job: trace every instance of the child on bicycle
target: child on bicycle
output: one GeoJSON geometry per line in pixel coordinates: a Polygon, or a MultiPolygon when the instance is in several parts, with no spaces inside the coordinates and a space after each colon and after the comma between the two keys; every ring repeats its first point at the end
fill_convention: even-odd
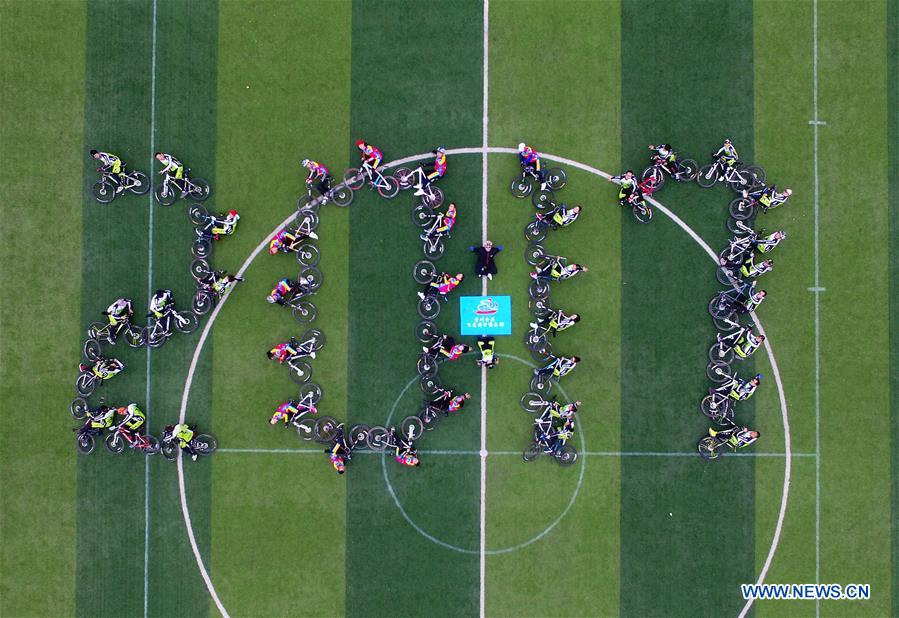
{"type": "Polygon", "coordinates": [[[663,168],[673,177],[677,178],[680,173],[676,162],[677,158],[677,153],[672,148],[671,144],[663,144],[655,145],[651,144],[647,147],[654,152],[651,158],[653,162],[663,168]]]}
{"type": "Polygon", "coordinates": [[[457,208],[455,203],[450,203],[445,213],[436,213],[434,221],[427,230],[420,235],[421,240],[426,240],[443,236],[449,234],[449,231],[455,226],[457,215],[457,208]]]}
{"type": "Polygon", "coordinates": [[[312,185],[317,183],[316,188],[321,195],[327,194],[331,187],[331,177],[328,168],[313,160],[307,159],[303,159],[300,165],[308,171],[308,175],[305,181],[307,187],[311,187],[312,185]]]}
{"type": "Polygon", "coordinates": [[[637,191],[637,178],[632,170],[626,170],[623,174],[611,177],[610,181],[619,183],[619,192],[618,196],[619,202],[622,206],[627,205],[629,197],[637,191]]]}
{"type": "Polygon", "coordinates": [[[728,429],[720,430],[716,430],[713,428],[709,428],[709,435],[729,445],[735,450],[748,446],[755,442],[760,436],[759,432],[751,430],[747,427],[741,427],[732,423],[728,429]]]}
{"type": "MultiPolygon", "coordinates": [[[[179,160],[175,159],[172,155],[160,152],[155,152],[155,158],[165,167],[158,173],[164,176],[165,180],[173,179],[178,180],[183,179],[184,169],[184,165],[179,160]]],[[[181,198],[184,198],[187,194],[186,187],[182,187],[181,198]]]]}
{"type": "Polygon", "coordinates": [[[113,431],[121,429],[127,430],[133,435],[139,435],[140,429],[145,424],[145,414],[139,408],[136,403],[131,403],[126,407],[118,407],[115,411],[124,418],[111,430],[113,431]]]}
{"type": "Polygon", "coordinates": [[[531,328],[535,329],[539,328],[543,329],[554,337],[560,332],[570,328],[581,320],[580,315],[576,313],[566,316],[562,310],[553,310],[547,315],[539,320],[535,323],[530,323],[531,328]]]}
{"type": "Polygon", "coordinates": [[[273,360],[277,359],[280,365],[290,360],[297,356],[298,352],[297,347],[299,343],[293,336],[289,341],[278,344],[267,352],[267,356],[269,360],[273,360]]]}
{"type": "Polygon", "coordinates": [[[79,371],[83,372],[90,370],[95,377],[101,380],[106,380],[120,373],[125,367],[123,362],[114,358],[110,358],[100,357],[95,361],[93,365],[89,367],[83,363],[79,364],[79,371]]]}
{"type": "Polygon", "coordinates": [[[557,379],[569,374],[577,365],[581,359],[577,356],[567,357],[551,355],[549,361],[544,367],[535,369],[534,371],[535,375],[550,376],[557,379]]]}
{"type": "Polygon", "coordinates": [[[568,208],[565,204],[554,205],[556,206],[544,213],[539,212],[535,214],[536,219],[545,222],[555,229],[568,226],[578,218],[581,210],[581,206],[577,205],[572,208],[568,208]]]}
{"type": "Polygon", "coordinates": [[[102,177],[107,178],[116,184],[116,193],[123,191],[125,187],[125,165],[119,157],[113,154],[92,149],[89,153],[92,157],[101,161],[102,166],[96,170],[101,173],[102,177]]]}
{"type": "Polygon", "coordinates": [[[233,234],[240,216],[236,210],[230,210],[224,218],[220,219],[214,216],[210,216],[207,222],[199,233],[202,238],[219,240],[220,236],[224,236],[233,234]]]}
{"type": "Polygon", "coordinates": [[[284,278],[279,281],[266,300],[270,303],[284,305],[298,295],[304,295],[312,291],[311,283],[308,277],[301,277],[296,283],[288,278],[284,278]]]}
{"type": "Polygon", "coordinates": [[[770,252],[786,238],[786,233],[782,229],[764,237],[759,238],[754,241],[755,246],[758,251],[764,254],[770,252]]]}
{"type": "Polygon", "coordinates": [[[464,278],[464,274],[458,273],[454,276],[447,273],[440,273],[435,279],[426,285],[424,291],[418,292],[419,298],[423,300],[426,296],[437,296],[442,300],[446,300],[448,294],[460,284],[464,278]]]}
{"type": "Polygon", "coordinates": [[[280,252],[285,253],[297,251],[300,246],[307,238],[318,239],[317,235],[314,231],[304,232],[300,232],[299,230],[291,231],[285,228],[276,234],[270,243],[269,251],[271,255],[275,255],[280,252]]]}
{"type": "Polygon", "coordinates": [[[545,183],[545,174],[541,166],[541,161],[538,153],[533,148],[522,142],[518,146],[518,153],[521,167],[524,174],[528,174],[534,176],[541,184],[545,183]]]}
{"type": "Polygon", "coordinates": [[[107,308],[102,314],[106,316],[111,327],[108,337],[110,343],[114,343],[117,336],[121,331],[130,321],[133,315],[132,299],[122,297],[118,299],[107,308]]]}
{"type": "Polygon", "coordinates": [[[383,159],[382,152],[376,147],[367,143],[363,140],[358,140],[356,143],[357,148],[361,151],[361,167],[367,172],[370,182],[373,176],[373,172],[378,168],[383,159]]]}
{"type": "Polygon", "coordinates": [[[563,265],[564,258],[556,256],[546,262],[542,267],[538,267],[537,271],[530,273],[531,279],[545,279],[555,281],[570,278],[580,272],[588,272],[588,268],[584,266],[574,263],[566,265],[563,265]]]}
{"type": "Polygon", "coordinates": [[[422,173],[418,175],[419,180],[416,186],[415,196],[420,196],[425,194],[424,187],[429,186],[431,183],[444,176],[447,170],[447,161],[445,153],[445,148],[441,146],[435,149],[432,153],[435,157],[432,163],[420,166],[422,173]]]}
{"type": "Polygon", "coordinates": [[[716,162],[721,163],[718,181],[723,181],[725,170],[733,167],[736,163],[738,159],[738,154],[730,139],[725,139],[722,146],[714,153],[712,155],[716,162]]]}
{"type": "Polygon", "coordinates": [[[419,466],[420,462],[417,452],[412,441],[403,436],[398,439],[395,427],[391,427],[389,437],[389,444],[395,447],[395,458],[397,462],[404,466],[415,467],[419,466]]]}
{"type": "Polygon", "coordinates": [[[763,186],[753,191],[743,190],[741,195],[745,198],[750,198],[760,205],[764,213],[786,202],[792,194],[792,190],[788,187],[782,192],[777,191],[776,184],[769,187],[763,186]]]}

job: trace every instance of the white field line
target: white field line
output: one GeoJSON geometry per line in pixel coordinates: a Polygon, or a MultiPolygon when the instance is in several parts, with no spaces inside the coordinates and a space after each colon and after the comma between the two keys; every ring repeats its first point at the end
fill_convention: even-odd
{"type": "MultiPolygon", "coordinates": [[[[759,576],[758,584],[762,584],[779,543],[788,500],[791,459],[788,410],[770,340],[766,338],[765,346],[771,362],[779,394],[785,437],[785,482],[777,524],[765,567],[759,576]]],[[[209,592],[221,614],[227,617],[227,612],[221,602],[210,579],[195,541],[188,511],[182,467],[182,459],[179,452],[177,463],[179,470],[179,491],[183,514],[191,546],[200,571],[209,592]]],[[[193,377],[208,334],[219,312],[225,304],[231,293],[230,288],[209,316],[194,352],[185,382],[179,414],[179,422],[184,422],[193,377]]],[[[717,263],[717,257],[708,244],[685,223],[655,199],[649,198],[651,203],[680,227],[717,263]]],[[[296,215],[292,213],[264,238],[243,263],[237,274],[242,276],[255,258],[266,248],[274,235],[293,220],[296,215]]],[[[594,167],[563,157],[541,153],[543,158],[565,164],[609,180],[611,175],[594,167]]],[[[431,152],[401,158],[383,165],[387,169],[430,158],[431,152]]],[[[447,149],[446,155],[478,154],[483,156],[485,147],[447,149]]],[[[516,149],[505,147],[486,147],[486,153],[518,154],[516,149]]],[[[779,456],[779,454],[733,453],[728,456],[779,456]]],[[[748,611],[751,600],[743,610],[748,611]]],[[[760,325],[756,316],[752,314],[753,319],[760,325]]],[[[628,456],[625,452],[617,456],[628,456]]],[[[218,452],[228,452],[223,448],[218,452]]]]}
{"type": "MultiPolygon", "coordinates": [[[[486,544],[487,440],[487,368],[481,366],[481,377],[480,476],[479,541],[479,618],[485,618],[486,572],[486,544]]],[[[489,0],[483,0],[483,89],[482,170],[482,244],[488,239],[488,164],[489,90],[489,0]]],[[[482,296],[487,296],[488,278],[484,275],[481,279],[482,285],[482,296]]]]}
{"type": "MultiPolygon", "coordinates": [[[[813,167],[814,189],[813,197],[814,209],[814,293],[815,375],[815,449],[816,455],[815,478],[815,582],[820,584],[820,292],[825,290],[820,286],[819,267],[819,159],[818,155],[819,141],[818,129],[821,124],[818,115],[818,1],[813,0],[813,124],[813,167]]],[[[816,599],[816,617],[820,615],[820,599],[816,599]]]]}
{"type": "MultiPolygon", "coordinates": [[[[147,176],[151,187],[149,194],[148,239],[148,299],[153,295],[153,243],[154,209],[152,183],[154,155],[156,148],[155,140],[156,134],[156,81],[157,47],[157,0],[153,0],[152,9],[151,77],[151,124],[150,128],[151,156],[151,161],[147,176]]],[[[149,508],[149,468],[150,458],[145,458],[144,478],[145,488],[145,521],[144,548],[143,617],[147,618],[148,614],[149,584],[149,549],[150,537],[149,508]]],[[[152,349],[147,345],[146,366],[146,386],[144,407],[145,415],[145,423],[149,427],[151,400],[151,359],[152,349]]]]}

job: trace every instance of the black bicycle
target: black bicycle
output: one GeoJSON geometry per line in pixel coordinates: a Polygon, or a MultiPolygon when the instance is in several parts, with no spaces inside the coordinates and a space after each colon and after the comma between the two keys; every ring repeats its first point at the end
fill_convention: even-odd
{"type": "Polygon", "coordinates": [[[100,179],[92,185],[92,193],[95,200],[102,204],[107,204],[112,202],[121,193],[127,191],[137,195],[144,195],[149,191],[150,185],[147,175],[139,171],[130,171],[114,178],[112,174],[107,173],[103,173],[100,179]]]}
{"type": "Polygon", "coordinates": [[[209,184],[205,179],[197,177],[191,179],[186,176],[180,179],[177,179],[170,175],[166,175],[162,183],[154,189],[154,195],[158,203],[163,206],[169,206],[175,203],[181,197],[187,198],[188,197],[201,201],[205,201],[209,196],[211,191],[209,184]]]}
{"type": "Polygon", "coordinates": [[[521,174],[512,180],[510,188],[512,195],[520,200],[531,194],[533,205],[540,209],[544,208],[554,201],[555,192],[563,188],[567,182],[567,173],[561,168],[549,168],[544,173],[543,182],[538,184],[538,189],[534,190],[535,181],[539,181],[539,176],[532,166],[522,166],[521,174]]]}

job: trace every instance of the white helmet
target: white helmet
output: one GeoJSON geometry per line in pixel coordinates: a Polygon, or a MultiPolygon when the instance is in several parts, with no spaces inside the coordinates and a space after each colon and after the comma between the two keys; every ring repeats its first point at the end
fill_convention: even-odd
{"type": "Polygon", "coordinates": [[[301,163],[302,166],[305,167],[308,165],[309,161],[309,159],[303,159],[301,163]]]}
{"type": "Polygon", "coordinates": [[[275,297],[273,295],[269,295],[266,299],[270,304],[274,304],[276,301],[275,297]]]}
{"type": "Polygon", "coordinates": [[[518,144],[518,151],[521,152],[526,148],[526,144],[522,142],[518,144]]]}
{"type": "Polygon", "coordinates": [[[784,191],[784,194],[787,196],[791,196],[792,194],[792,189],[788,188],[787,187],[784,191]]]}

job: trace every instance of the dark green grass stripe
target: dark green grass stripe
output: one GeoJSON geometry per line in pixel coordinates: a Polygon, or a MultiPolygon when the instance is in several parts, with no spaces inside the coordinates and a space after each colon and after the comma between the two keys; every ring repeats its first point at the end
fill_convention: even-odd
{"type": "MultiPolygon", "coordinates": [[[[190,174],[208,179],[214,190],[206,205],[212,212],[217,202],[215,165],[217,125],[218,1],[204,0],[187,3],[163,1],[157,5],[156,150],[172,153],[192,169],[190,174]]],[[[151,470],[150,614],[163,616],[207,613],[210,601],[187,541],[177,491],[177,476],[175,467],[160,459],[151,470]]],[[[190,245],[195,234],[186,216],[187,201],[180,201],[168,209],[154,205],[153,286],[171,288],[178,306],[188,308],[195,286],[187,269],[191,260],[190,245]]],[[[176,336],[152,356],[151,426],[156,433],[177,420],[185,376],[200,332],[187,336],[176,336]]],[[[211,459],[186,463],[185,474],[194,533],[208,568],[211,562],[211,459]]],[[[212,341],[207,340],[203,357],[195,372],[186,420],[203,431],[214,431],[211,410],[211,373],[212,341]]],[[[213,253],[212,266],[236,269],[236,265],[219,263],[213,253]]]]}
{"type": "MultiPolygon", "coordinates": [[[[138,457],[112,457],[100,446],[97,453],[79,460],[76,614],[88,616],[142,615],[143,609],[144,464],[138,457]],[[134,582],[127,586],[110,586],[110,582],[134,582]]],[[[85,112],[85,149],[96,148],[118,154],[131,168],[146,171],[149,147],[149,82],[151,15],[149,3],[92,2],[88,4],[85,112]]],[[[81,333],[89,322],[103,317],[98,313],[119,295],[133,298],[138,311],[146,305],[147,223],[147,201],[135,196],[121,196],[113,206],[101,206],[90,200],[90,186],[96,176],[96,162],[84,154],[84,208],[82,242],[82,262],[81,333]]],[[[127,365],[125,371],[100,390],[110,404],[125,405],[131,401],[144,401],[146,352],[118,348],[113,353],[127,365]]]]}
{"type": "Polygon", "coordinates": [[[889,248],[890,364],[890,396],[892,435],[891,441],[892,467],[892,560],[891,564],[892,576],[892,615],[899,613],[899,0],[889,0],[887,7],[887,59],[888,65],[887,98],[889,163],[888,167],[889,181],[889,248]]]}
{"type": "MultiPolygon", "coordinates": [[[[754,568],[754,465],[751,459],[730,459],[708,466],[698,458],[626,458],[621,465],[621,610],[627,615],[660,615],[713,614],[738,609],[738,583],[752,580],[754,568]],[[710,497],[720,490],[728,494],[727,507],[711,506],[710,497]],[[721,558],[721,536],[729,538],[727,559],[721,558]]],[[[649,143],[670,142],[684,155],[705,162],[726,136],[733,140],[743,161],[752,161],[753,118],[752,11],[751,2],[667,4],[630,3],[622,5],[622,161],[638,173],[646,166],[649,143]]],[[[718,288],[709,257],[678,228],[659,215],[650,227],[628,222],[622,226],[622,451],[691,450],[709,425],[698,415],[697,404],[708,384],[705,375],[706,353],[715,333],[705,305],[718,288]]],[[[657,196],[715,247],[726,240],[723,224],[730,192],[720,186],[704,192],[695,185],[677,186],[671,183],[657,196]]],[[[753,406],[741,405],[739,421],[753,424],[753,406]]],[[[739,372],[751,373],[752,366],[743,365],[739,372]]]]}
{"type": "MultiPolygon", "coordinates": [[[[478,1],[427,6],[412,2],[353,3],[351,136],[379,144],[388,160],[445,146],[469,146],[481,143],[482,4],[478,1]],[[452,39],[453,45],[437,44],[452,39]]],[[[362,190],[350,211],[348,410],[351,421],[383,424],[391,404],[414,373],[419,350],[413,336],[418,286],[411,280],[411,267],[421,256],[420,242],[409,216],[413,197],[407,193],[388,203],[362,190]]],[[[347,473],[347,614],[361,616],[402,615],[414,612],[432,615],[475,615],[478,605],[478,557],[444,550],[418,535],[400,516],[383,484],[381,467],[375,458],[359,458],[347,473]]],[[[442,458],[438,461],[425,461],[419,470],[399,470],[393,461],[386,462],[403,503],[420,523],[450,542],[477,549],[479,479],[477,458],[442,458]]],[[[480,238],[480,160],[474,156],[450,159],[448,176],[441,183],[449,198],[460,206],[460,219],[440,268],[457,272],[469,272],[471,267],[467,246],[480,238]]],[[[473,448],[478,444],[477,405],[470,406],[462,416],[446,420],[439,430],[421,441],[423,448],[473,448]]],[[[471,362],[443,373],[446,380],[476,393],[479,375],[471,362]]],[[[417,410],[421,396],[415,384],[395,412],[394,422],[417,410]]],[[[445,304],[440,326],[458,332],[457,301],[445,304]]],[[[456,293],[479,293],[479,282],[470,279],[456,293]]],[[[351,160],[358,160],[356,150],[351,148],[351,160]]]]}

